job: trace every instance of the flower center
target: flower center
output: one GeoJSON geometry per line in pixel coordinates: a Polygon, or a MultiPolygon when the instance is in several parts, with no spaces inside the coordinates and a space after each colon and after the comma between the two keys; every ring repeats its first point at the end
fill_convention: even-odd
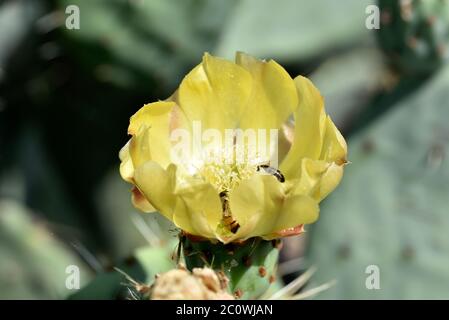
{"type": "Polygon", "coordinates": [[[201,167],[198,173],[202,178],[210,183],[220,192],[228,192],[232,190],[238,186],[239,182],[243,180],[248,179],[257,172],[257,166],[249,163],[231,163],[229,164],[224,162],[215,162],[207,163],[201,167]]]}
{"type": "Polygon", "coordinates": [[[267,162],[258,157],[237,157],[235,151],[230,155],[228,150],[216,148],[212,150],[210,149],[190,160],[188,164],[185,168],[189,176],[208,182],[216,189],[222,204],[222,209],[223,219],[219,227],[222,233],[230,235],[236,233],[239,228],[239,224],[233,219],[229,203],[229,193],[238,186],[241,181],[251,178],[254,174],[261,173],[259,169],[260,165],[267,162]]]}
{"type": "Polygon", "coordinates": [[[183,172],[180,183],[187,186],[191,183],[196,183],[190,179],[203,181],[211,184],[217,191],[221,201],[223,218],[219,228],[222,234],[235,234],[238,230],[240,226],[233,218],[229,202],[229,194],[233,190],[244,180],[251,178],[255,174],[266,174],[275,176],[279,181],[284,182],[283,177],[279,170],[270,167],[270,160],[267,152],[261,153],[256,150],[249,144],[234,144],[225,148],[219,145],[209,144],[190,154],[192,155],[185,159],[178,168],[182,168],[183,172]]]}

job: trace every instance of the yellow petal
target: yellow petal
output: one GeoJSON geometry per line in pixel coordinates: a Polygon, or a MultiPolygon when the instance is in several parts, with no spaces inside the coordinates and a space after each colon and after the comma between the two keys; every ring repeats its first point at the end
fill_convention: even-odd
{"type": "Polygon", "coordinates": [[[323,173],[320,179],[320,182],[313,194],[313,197],[319,201],[323,199],[338,186],[342,178],[345,164],[347,163],[347,147],[346,142],[330,118],[331,117],[327,117],[326,122],[326,132],[323,141],[323,145],[320,157],[323,160],[329,163],[327,170],[323,173]]]}
{"type": "Polygon", "coordinates": [[[297,109],[294,114],[295,122],[295,129],[293,143],[289,152],[281,165],[281,170],[287,179],[297,178],[300,174],[299,169],[299,159],[304,158],[318,159],[320,155],[326,122],[326,116],[324,110],[324,102],[319,92],[313,84],[305,77],[299,76],[295,79],[299,100],[299,104],[297,109]]]}
{"type": "Polygon", "coordinates": [[[147,162],[152,160],[150,149],[149,134],[149,128],[146,124],[142,124],[136,133],[131,139],[129,143],[129,151],[132,162],[134,168],[137,168],[147,162]]]}
{"type": "Polygon", "coordinates": [[[319,202],[326,197],[329,193],[333,191],[339,183],[343,174],[343,165],[339,165],[333,162],[328,162],[321,160],[314,160],[306,158],[301,160],[300,171],[300,177],[295,182],[294,188],[291,194],[296,195],[308,195],[319,202]]]}
{"type": "Polygon", "coordinates": [[[130,124],[128,128],[128,134],[132,135],[136,134],[141,125],[154,126],[158,124],[158,122],[166,120],[167,116],[175,105],[175,103],[170,101],[157,101],[159,102],[150,103],[145,105],[134,114],[130,119],[130,124]]]}
{"type": "Polygon", "coordinates": [[[280,184],[274,177],[266,175],[255,175],[250,178],[241,182],[235,189],[230,192],[229,197],[231,212],[234,219],[239,223],[240,227],[236,234],[236,238],[244,239],[269,233],[275,230],[272,229],[283,201],[283,196],[280,184]]]}
{"type": "Polygon", "coordinates": [[[161,101],[153,103],[147,104],[131,117],[128,133],[133,135],[133,139],[131,149],[131,155],[136,168],[136,161],[142,163],[151,160],[158,162],[165,168],[170,162],[170,150],[171,146],[170,137],[170,127],[172,124],[172,112],[176,106],[175,102],[167,101],[161,101]]]}
{"type": "Polygon", "coordinates": [[[346,160],[347,154],[347,145],[345,140],[330,118],[329,115],[326,120],[325,135],[324,134],[323,144],[321,152],[319,159],[327,161],[332,161],[338,164],[344,164],[348,161],[346,160]]]}
{"type": "Polygon", "coordinates": [[[148,212],[153,212],[157,211],[148,201],[145,197],[135,185],[132,189],[132,197],[131,195],[132,204],[138,209],[143,212],[150,213],[148,212]]]}
{"type": "Polygon", "coordinates": [[[287,197],[284,192],[284,185],[272,176],[262,175],[255,175],[249,179],[242,181],[239,186],[230,193],[230,206],[233,218],[239,223],[240,228],[234,238],[245,239],[252,237],[269,235],[282,230],[295,227],[301,224],[311,223],[317,219],[319,210],[317,202],[307,196],[300,195],[291,197],[287,197]]]}
{"type": "Polygon", "coordinates": [[[294,196],[286,198],[281,211],[272,227],[275,233],[276,232],[286,229],[295,227],[302,224],[309,224],[314,222],[318,219],[319,211],[318,203],[311,198],[307,196],[299,195],[301,196],[294,196]]]}
{"type": "Polygon", "coordinates": [[[342,178],[344,169],[342,165],[338,165],[332,162],[329,167],[321,177],[320,182],[314,192],[312,196],[319,202],[321,201],[337,187],[340,182],[342,178]]]}
{"type": "Polygon", "coordinates": [[[310,195],[314,194],[315,190],[320,182],[322,177],[326,172],[329,168],[330,164],[324,161],[318,160],[313,160],[308,158],[304,158],[299,160],[300,166],[299,172],[300,172],[299,178],[295,182],[294,191],[291,193],[297,195],[310,195]]]}
{"type": "Polygon", "coordinates": [[[219,130],[236,127],[249,98],[252,86],[252,79],[250,74],[243,68],[229,61],[214,57],[206,53],[203,57],[203,61],[188,74],[183,80],[177,93],[172,98],[177,102],[190,121],[201,121],[203,129],[213,128],[219,130]]]}
{"type": "Polygon", "coordinates": [[[282,126],[279,131],[278,148],[278,159],[279,163],[282,163],[289,151],[292,145],[294,132],[294,125],[290,123],[291,122],[287,120],[282,126]]]}
{"type": "Polygon", "coordinates": [[[244,129],[249,128],[254,128],[275,129],[279,128],[298,106],[298,98],[294,81],[285,70],[273,60],[267,62],[255,58],[239,51],[236,56],[236,63],[249,71],[254,80],[252,93],[244,114],[240,123],[240,127],[244,129]]]}
{"type": "Polygon", "coordinates": [[[174,192],[176,185],[176,166],[172,165],[167,166],[169,167],[165,170],[157,163],[153,161],[148,161],[137,168],[135,172],[135,184],[148,200],[154,207],[158,211],[170,220],[173,220],[173,215],[176,199],[174,192]]]}
{"type": "Polygon", "coordinates": [[[129,149],[130,141],[128,141],[125,145],[120,151],[119,153],[119,157],[121,161],[119,170],[120,172],[121,177],[126,181],[133,184],[134,168],[130,154],[129,149]]]}
{"type": "Polygon", "coordinates": [[[216,234],[215,232],[222,218],[222,207],[220,199],[216,190],[208,183],[200,183],[176,192],[178,198],[173,218],[174,223],[183,230],[193,235],[196,235],[208,238],[216,238],[216,234]]]}

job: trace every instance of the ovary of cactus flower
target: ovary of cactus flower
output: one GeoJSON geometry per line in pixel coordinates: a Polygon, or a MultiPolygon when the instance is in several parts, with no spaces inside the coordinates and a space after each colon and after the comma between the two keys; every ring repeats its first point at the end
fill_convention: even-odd
{"type": "Polygon", "coordinates": [[[192,269],[206,265],[217,270],[229,280],[226,286],[229,292],[233,294],[235,298],[242,299],[256,299],[262,296],[276,279],[277,264],[280,248],[281,250],[281,240],[273,240],[269,241],[258,238],[254,238],[238,243],[225,244],[221,243],[212,244],[208,241],[203,241],[182,235],[181,242],[183,249],[185,262],[188,269],[192,269]]]}

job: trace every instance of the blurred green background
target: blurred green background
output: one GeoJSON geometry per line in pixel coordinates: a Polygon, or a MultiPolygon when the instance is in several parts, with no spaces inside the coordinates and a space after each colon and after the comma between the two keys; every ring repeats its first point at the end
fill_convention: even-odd
{"type": "Polygon", "coordinates": [[[140,215],[130,204],[129,186],[119,178],[118,152],[128,139],[126,133],[129,117],[145,103],[168,97],[186,73],[199,62],[204,51],[231,59],[236,51],[244,51],[257,57],[277,60],[293,76],[300,74],[310,77],[325,98],[327,111],[348,140],[350,164],[340,187],[322,205],[320,220],[304,235],[286,240],[279,270],[284,281],[289,281],[313,264],[318,268],[308,287],[336,280],[336,285],[316,298],[334,299],[449,298],[449,163],[447,157],[449,145],[449,69],[446,64],[449,34],[449,3],[444,0],[406,1],[414,4],[397,10],[399,1],[345,0],[5,0],[0,2],[0,299],[120,298],[123,276],[110,268],[118,266],[139,281],[150,281],[154,274],[172,267],[171,254],[176,251],[176,233],[169,223],[156,215],[140,215]],[[79,266],[83,290],[78,291],[65,288],[69,265],[79,266]],[[76,4],[80,10],[80,29],[67,29],[65,8],[76,4]],[[372,264],[380,269],[380,290],[366,288],[367,268],[372,264]],[[372,3],[381,5],[380,30],[365,27],[372,3]]]}

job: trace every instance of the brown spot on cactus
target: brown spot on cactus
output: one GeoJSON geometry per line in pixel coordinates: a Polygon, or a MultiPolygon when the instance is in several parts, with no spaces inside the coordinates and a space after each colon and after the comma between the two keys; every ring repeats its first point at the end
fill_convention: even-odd
{"type": "Polygon", "coordinates": [[[375,144],[373,140],[371,139],[365,139],[362,144],[362,149],[365,154],[369,154],[373,152],[375,149],[375,144]]]}
{"type": "Polygon", "coordinates": [[[445,57],[447,53],[447,47],[443,44],[439,44],[437,48],[438,54],[441,57],[445,57]]]}
{"type": "Polygon", "coordinates": [[[275,282],[276,280],[276,279],[275,275],[272,274],[271,276],[270,274],[269,281],[270,284],[275,282]]]}
{"type": "Polygon", "coordinates": [[[381,24],[384,25],[388,25],[390,24],[392,20],[392,16],[390,11],[386,10],[383,10],[381,14],[381,24]]]}
{"type": "Polygon", "coordinates": [[[413,37],[409,37],[407,41],[407,45],[411,48],[414,49],[416,48],[418,44],[418,40],[417,38],[412,36],[413,37]]]}
{"type": "Polygon", "coordinates": [[[261,266],[260,266],[258,270],[259,274],[261,277],[265,277],[267,272],[265,267],[261,266]]]}
{"type": "Polygon", "coordinates": [[[440,168],[444,160],[445,156],[445,149],[443,144],[437,143],[433,145],[432,145],[430,149],[427,154],[427,167],[434,169],[436,169],[440,168]]]}
{"type": "Polygon", "coordinates": [[[350,245],[344,244],[340,246],[337,252],[337,256],[342,259],[348,259],[351,253],[351,250],[349,246],[350,245]]]}
{"type": "Polygon", "coordinates": [[[248,257],[244,257],[243,262],[246,267],[250,267],[252,264],[252,260],[251,258],[247,256],[248,257]]]}
{"type": "Polygon", "coordinates": [[[426,21],[428,26],[432,26],[436,23],[434,22],[438,19],[434,16],[431,16],[427,18],[426,21]]]}
{"type": "Polygon", "coordinates": [[[237,289],[234,293],[235,298],[238,299],[243,296],[243,293],[241,289],[237,289]]]}
{"type": "Polygon", "coordinates": [[[401,254],[402,259],[406,261],[409,261],[413,259],[415,255],[415,251],[411,246],[407,245],[402,249],[401,254]]]}

